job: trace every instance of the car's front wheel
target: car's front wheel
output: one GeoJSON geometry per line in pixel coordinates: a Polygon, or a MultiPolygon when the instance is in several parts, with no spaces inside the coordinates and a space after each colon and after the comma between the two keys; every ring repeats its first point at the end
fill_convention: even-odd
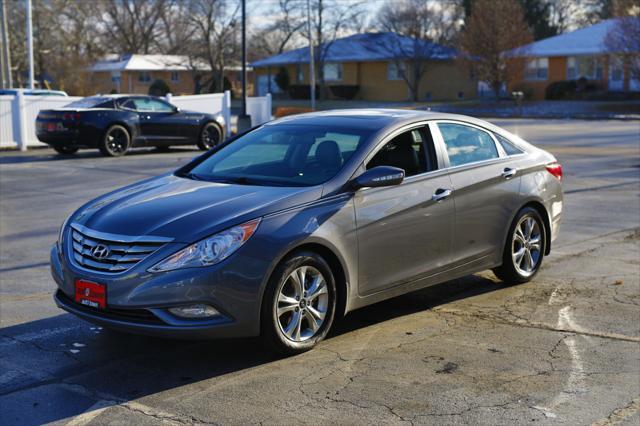
{"type": "Polygon", "coordinates": [[[63,145],[59,146],[54,146],[53,149],[58,153],[62,155],[71,155],[76,153],[79,149],[78,147],[66,146],[63,145]]]}
{"type": "Polygon", "coordinates": [[[220,143],[222,139],[222,132],[219,126],[213,122],[209,122],[204,125],[202,129],[198,143],[198,147],[202,150],[208,150],[212,148],[220,143]]]}
{"type": "Polygon", "coordinates": [[[505,245],[503,256],[503,264],[493,270],[497,277],[507,283],[522,283],[530,281],[539,271],[544,255],[546,240],[546,231],[543,220],[537,210],[528,207],[521,210],[516,216],[509,230],[509,236],[505,245]]]}
{"type": "Polygon", "coordinates": [[[116,157],[125,155],[131,144],[131,138],[129,133],[125,127],[121,125],[112,125],[106,131],[99,145],[100,152],[105,156],[116,157]]]}
{"type": "Polygon", "coordinates": [[[285,354],[297,354],[311,349],[326,336],[333,322],[336,304],[336,284],[330,267],[322,257],[313,252],[301,251],[288,257],[276,268],[267,288],[262,307],[262,337],[267,345],[277,352],[285,354]]]}

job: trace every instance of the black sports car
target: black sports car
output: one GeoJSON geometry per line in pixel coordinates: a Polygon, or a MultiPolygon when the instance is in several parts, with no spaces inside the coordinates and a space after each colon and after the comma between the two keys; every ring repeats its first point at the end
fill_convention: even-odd
{"type": "Polygon", "coordinates": [[[203,150],[207,150],[224,140],[224,119],[220,116],[198,112],[184,111],[160,98],[140,95],[107,95],[88,97],[65,106],[64,108],[40,111],[36,120],[36,132],[39,140],[53,147],[60,154],[73,154],[80,148],[98,148],[104,156],[122,156],[132,147],[155,146],[161,148],[166,148],[172,145],[196,145],[203,150]]]}

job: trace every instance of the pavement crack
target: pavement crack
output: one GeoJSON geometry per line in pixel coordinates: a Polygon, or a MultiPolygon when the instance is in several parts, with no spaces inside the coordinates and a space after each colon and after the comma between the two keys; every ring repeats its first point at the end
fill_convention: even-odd
{"type": "Polygon", "coordinates": [[[497,316],[482,314],[465,312],[443,308],[435,308],[433,312],[459,316],[463,317],[480,319],[488,322],[519,327],[537,329],[563,333],[570,333],[575,335],[595,337],[599,338],[640,343],[640,337],[634,336],[629,336],[616,333],[611,333],[583,330],[577,330],[554,326],[544,323],[527,321],[523,320],[511,321],[501,317],[497,316]]]}

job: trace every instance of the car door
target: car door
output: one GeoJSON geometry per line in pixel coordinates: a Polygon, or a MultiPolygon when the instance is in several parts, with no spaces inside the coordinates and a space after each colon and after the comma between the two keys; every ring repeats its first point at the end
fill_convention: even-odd
{"type": "Polygon", "coordinates": [[[451,121],[437,121],[434,131],[436,142],[442,143],[452,184],[455,204],[455,226],[452,250],[452,267],[485,258],[488,263],[501,258],[507,230],[520,200],[519,192],[520,182],[517,156],[508,156],[491,131],[466,123],[451,121]]]}
{"type": "Polygon", "coordinates": [[[161,100],[147,97],[141,97],[132,99],[138,112],[141,132],[147,141],[152,144],[173,143],[180,143],[189,139],[185,121],[183,114],[178,111],[171,105],[161,100]]]}
{"type": "Polygon", "coordinates": [[[366,295],[427,276],[446,267],[450,260],[454,210],[453,201],[449,198],[451,182],[445,170],[440,169],[435,147],[428,128],[423,125],[402,132],[387,140],[370,155],[363,166],[368,169],[376,166],[385,165],[402,168],[406,175],[405,180],[397,186],[359,189],[354,196],[354,202],[357,226],[359,261],[359,294],[366,295]]]}

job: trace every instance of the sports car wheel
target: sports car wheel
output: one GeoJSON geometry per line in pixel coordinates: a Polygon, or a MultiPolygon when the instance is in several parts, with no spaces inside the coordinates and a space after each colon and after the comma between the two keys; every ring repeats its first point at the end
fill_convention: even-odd
{"type": "Polygon", "coordinates": [[[198,147],[202,150],[208,150],[212,148],[221,142],[222,138],[222,133],[220,128],[216,123],[211,122],[204,125],[201,132],[200,138],[198,142],[198,147]]]}
{"type": "Polygon", "coordinates": [[[316,253],[304,251],[290,256],[277,267],[271,279],[264,299],[262,313],[262,336],[268,345],[277,352],[285,354],[293,354],[303,352],[312,348],[326,336],[333,322],[336,303],[336,291],[333,273],[324,259],[316,253]]]}
{"type": "Polygon", "coordinates": [[[112,125],[107,129],[99,146],[100,151],[104,156],[116,157],[125,155],[129,148],[130,148],[131,140],[129,133],[126,128],[120,125],[112,125]]]}

